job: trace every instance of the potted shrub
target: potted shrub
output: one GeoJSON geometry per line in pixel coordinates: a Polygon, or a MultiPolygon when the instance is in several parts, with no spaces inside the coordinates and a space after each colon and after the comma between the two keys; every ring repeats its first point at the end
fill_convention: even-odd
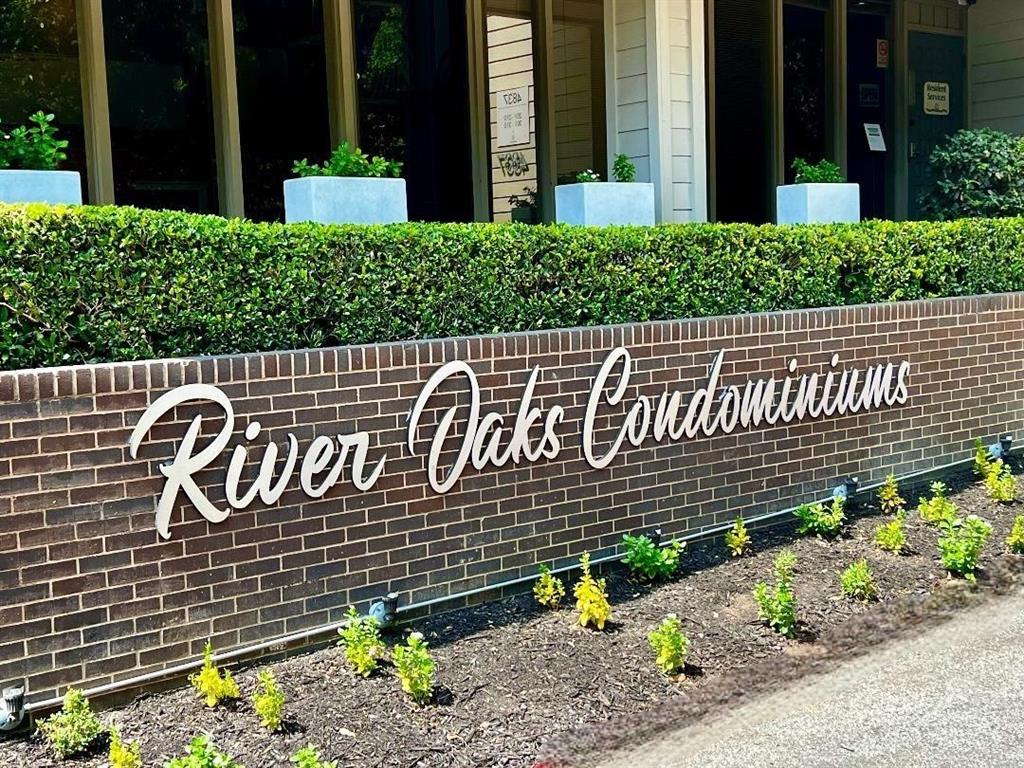
{"type": "Polygon", "coordinates": [[[8,133],[0,132],[0,202],[15,203],[82,204],[81,180],[78,172],[56,170],[66,158],[65,149],[68,145],[67,140],[58,139],[53,114],[46,114],[40,111],[30,117],[30,126],[21,126],[8,133]]]}
{"type": "Polygon", "coordinates": [[[529,187],[524,187],[522,195],[512,194],[507,200],[512,207],[511,212],[511,221],[520,223],[535,224],[539,221],[537,209],[536,190],[529,187]]]}
{"type": "Polygon", "coordinates": [[[858,222],[860,218],[860,192],[858,183],[846,183],[838,166],[824,159],[814,166],[799,157],[791,165],[795,173],[795,183],[777,187],[777,224],[790,224],[858,222]]]}
{"type": "Polygon", "coordinates": [[[654,184],[636,182],[636,168],[626,155],[618,154],[613,164],[614,182],[602,183],[599,175],[588,169],[576,174],[575,183],[563,184],[555,187],[556,220],[561,223],[595,226],[620,225],[654,225],[655,219],[654,184]]]}
{"type": "Polygon", "coordinates": [[[305,158],[293,164],[293,172],[298,177],[284,181],[285,220],[289,223],[303,221],[334,223],[380,224],[408,221],[405,180],[400,178],[401,164],[378,156],[370,157],[343,142],[322,165],[310,164],[305,158]]]}

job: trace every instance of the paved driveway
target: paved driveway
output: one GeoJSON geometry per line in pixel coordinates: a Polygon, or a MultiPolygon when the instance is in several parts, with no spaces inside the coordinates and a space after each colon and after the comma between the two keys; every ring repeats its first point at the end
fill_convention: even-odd
{"type": "Polygon", "coordinates": [[[1024,764],[1024,594],[989,602],[915,638],[902,641],[848,663],[831,672],[742,707],[708,724],[685,728],[643,748],[609,758],[604,768],[757,768],[772,766],[783,768],[860,768],[879,766],[923,768],[1021,768],[1024,764]]]}

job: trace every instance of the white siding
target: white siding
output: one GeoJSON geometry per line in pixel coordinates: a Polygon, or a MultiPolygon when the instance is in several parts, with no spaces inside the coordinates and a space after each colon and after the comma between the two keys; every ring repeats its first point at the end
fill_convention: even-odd
{"type": "MultiPolygon", "coordinates": [[[[954,0],[906,0],[906,17],[908,28],[914,30],[955,34],[963,32],[965,25],[965,9],[954,0]]],[[[983,0],[986,4],[991,0],[983,0]]]]}
{"type": "Polygon", "coordinates": [[[665,170],[671,188],[670,197],[671,211],[664,211],[663,218],[670,221],[688,221],[704,217],[695,215],[694,183],[696,170],[694,166],[694,116],[691,28],[691,15],[693,10],[691,1],[669,0],[665,41],[669,48],[668,69],[670,109],[669,120],[670,135],[666,137],[670,144],[671,167],[665,170]]]}
{"type": "Polygon", "coordinates": [[[968,57],[970,69],[970,114],[972,127],[986,126],[1016,134],[1024,134],[1024,3],[1019,0],[984,0],[968,10],[968,57]]]}
{"type": "Polygon", "coordinates": [[[614,0],[614,99],[609,102],[614,105],[616,130],[609,157],[609,167],[616,153],[626,153],[636,165],[638,181],[651,181],[651,156],[648,93],[646,0],[614,0]]]}

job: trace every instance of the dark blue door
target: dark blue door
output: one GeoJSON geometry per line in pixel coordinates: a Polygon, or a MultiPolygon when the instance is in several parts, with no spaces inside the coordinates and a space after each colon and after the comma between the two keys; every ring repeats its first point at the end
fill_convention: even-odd
{"type": "Polygon", "coordinates": [[[959,36],[913,32],[909,34],[910,91],[909,98],[909,132],[908,213],[911,219],[922,218],[921,198],[931,188],[933,181],[928,162],[932,152],[945,138],[963,127],[965,111],[965,68],[964,39],[959,36]]]}

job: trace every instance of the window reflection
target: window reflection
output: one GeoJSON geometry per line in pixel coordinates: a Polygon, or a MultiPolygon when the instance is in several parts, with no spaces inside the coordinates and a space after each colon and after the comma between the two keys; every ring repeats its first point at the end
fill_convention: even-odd
{"type": "Polygon", "coordinates": [[[293,163],[302,158],[321,163],[330,153],[330,141],[323,5],[321,0],[234,0],[233,6],[243,177],[246,217],[259,220],[283,220],[283,180],[290,177],[293,163]]]}
{"type": "Polygon", "coordinates": [[[206,4],[205,0],[163,0],[159,3],[140,3],[135,0],[103,0],[103,16],[109,98],[115,196],[118,204],[158,208],[174,208],[200,212],[217,212],[218,206],[206,4]]]}
{"type": "Polygon", "coordinates": [[[61,168],[81,172],[84,184],[86,171],[78,44],[74,0],[6,0],[0,7],[0,129],[7,130],[26,123],[29,116],[39,110],[55,114],[60,137],[68,140],[67,159],[61,168]]]}

